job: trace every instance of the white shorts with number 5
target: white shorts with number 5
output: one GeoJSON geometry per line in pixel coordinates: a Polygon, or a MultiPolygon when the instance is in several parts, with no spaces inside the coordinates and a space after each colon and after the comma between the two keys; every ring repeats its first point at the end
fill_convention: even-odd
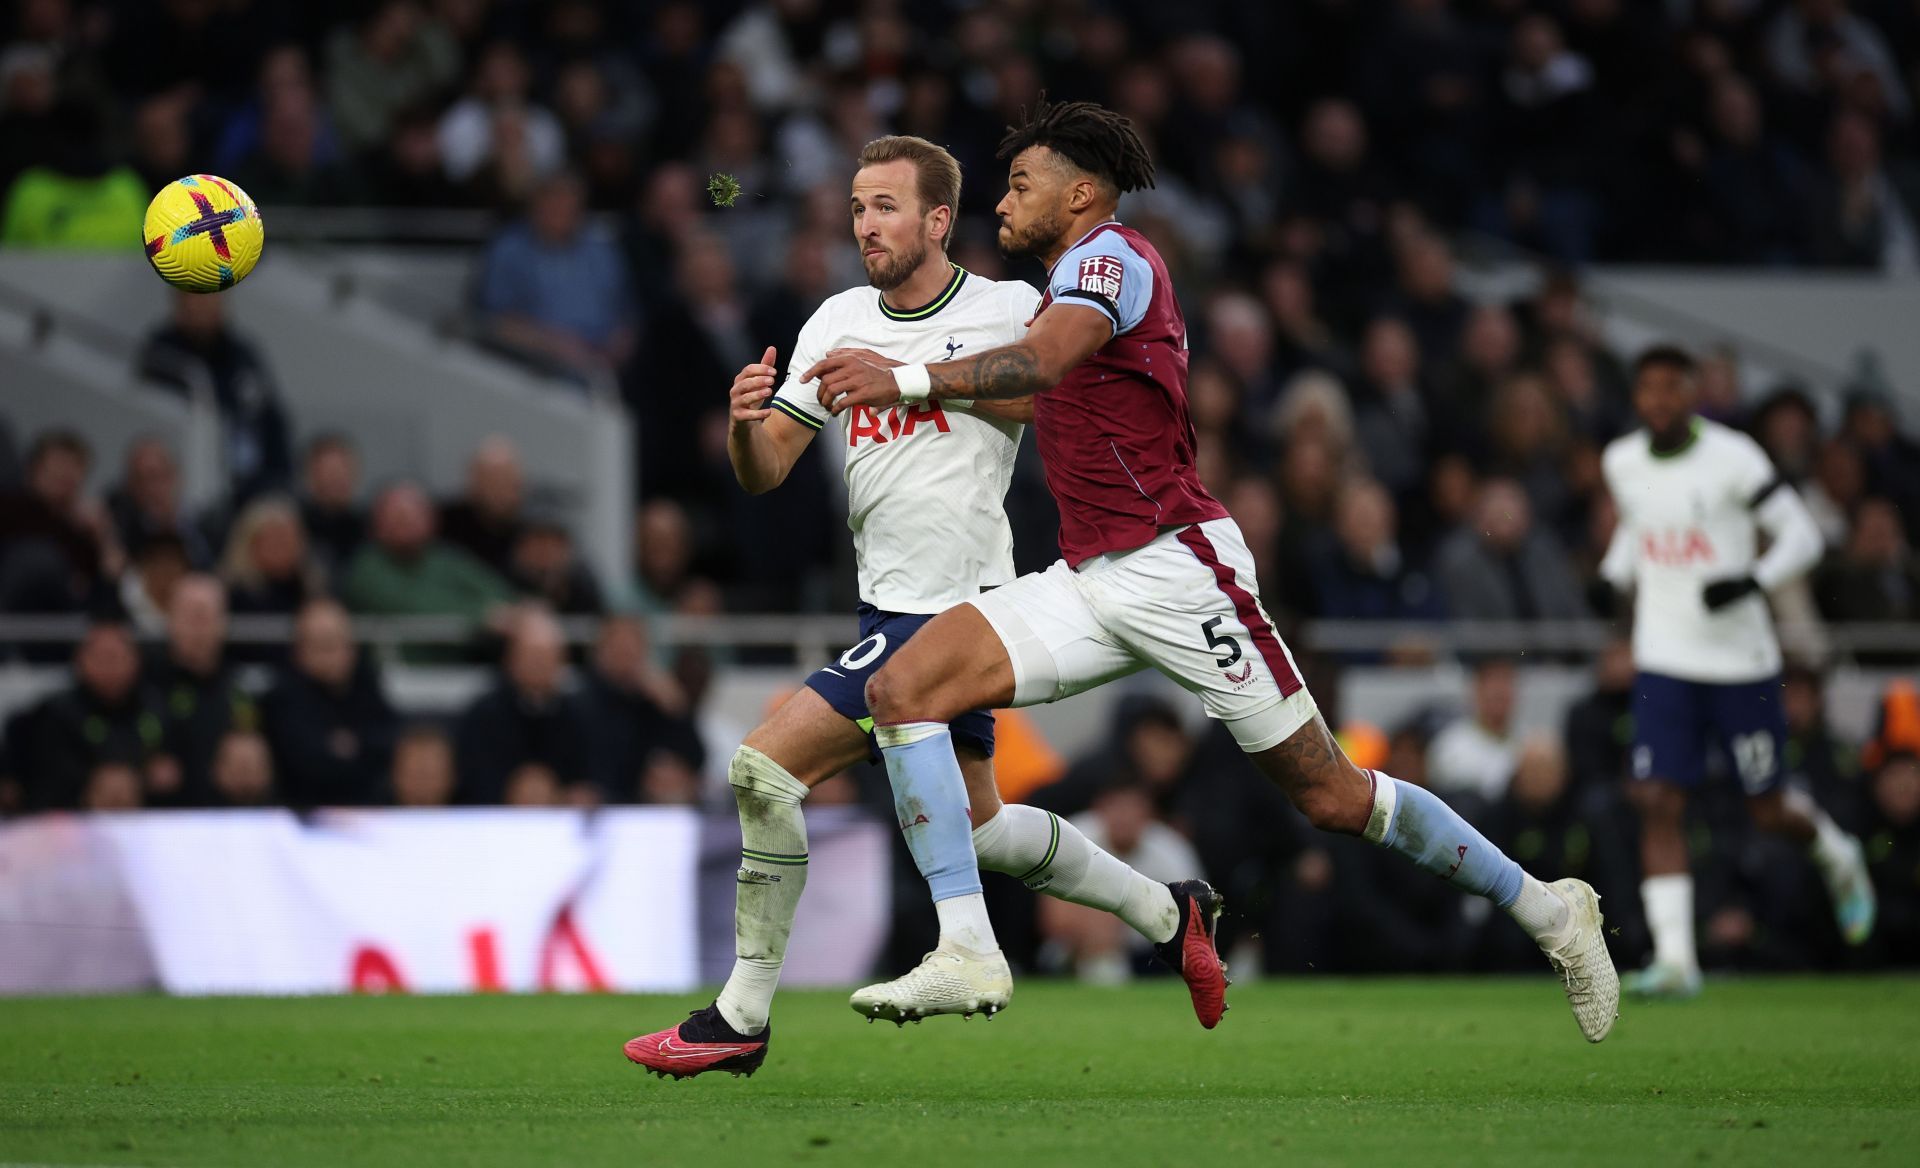
{"type": "Polygon", "coordinates": [[[1143,547],[1094,557],[1073,570],[1063,561],[970,600],[993,627],[1010,655],[1015,679],[1015,707],[1057,701],[1149,666],[1200,696],[1208,714],[1226,723],[1241,747],[1250,754],[1279,744],[1311,720],[1317,710],[1290,654],[1258,600],[1252,557],[1234,521],[1225,518],[1165,531],[1143,547]]]}

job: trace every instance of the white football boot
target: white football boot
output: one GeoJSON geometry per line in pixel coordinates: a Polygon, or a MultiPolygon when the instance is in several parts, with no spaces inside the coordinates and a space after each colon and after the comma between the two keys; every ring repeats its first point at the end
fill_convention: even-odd
{"type": "Polygon", "coordinates": [[[1568,877],[1548,886],[1568,903],[1571,916],[1559,942],[1542,946],[1554,969],[1564,979],[1565,995],[1583,1034],[1590,1043],[1597,1043],[1606,1038],[1618,1016],[1620,981],[1605,943],[1604,920],[1599,908],[1599,897],[1588,883],[1568,877]]]}
{"type": "Polygon", "coordinates": [[[984,1013],[989,1018],[1007,1007],[1012,993],[1011,971],[1001,952],[976,953],[946,942],[925,955],[920,965],[899,978],[859,989],[850,996],[850,1007],[870,1021],[885,1019],[900,1025],[935,1015],[984,1013]]]}
{"type": "Polygon", "coordinates": [[[1702,975],[1697,968],[1690,969],[1671,963],[1661,963],[1656,961],[1645,968],[1630,974],[1627,983],[1628,992],[1638,998],[1673,1000],[1685,1000],[1698,996],[1702,988],[1702,975]]]}
{"type": "Polygon", "coordinates": [[[1860,840],[1850,835],[1846,837],[1844,857],[1833,869],[1822,873],[1834,905],[1840,932],[1848,945],[1857,947],[1865,943],[1872,934],[1877,916],[1877,901],[1860,840]]]}

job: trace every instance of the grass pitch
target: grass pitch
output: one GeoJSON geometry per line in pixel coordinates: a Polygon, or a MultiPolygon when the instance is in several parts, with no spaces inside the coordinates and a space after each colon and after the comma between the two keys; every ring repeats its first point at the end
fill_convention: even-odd
{"type": "Polygon", "coordinates": [[[171,1165],[669,1165],[796,1164],[939,1165],[1454,1164],[1791,1163],[1885,1165],[1920,1163],[1920,980],[1775,980],[1713,983],[1696,1003],[1630,1006],[1605,1045],[1583,1043],[1550,975],[1524,981],[1275,981],[1233,990],[1233,1010],[1215,1033],[1199,1031],[1177,982],[1102,991],[1026,980],[998,1021],[939,1019],[903,1029],[861,1023],[838,993],[784,994],[776,1006],[775,1045],[758,1077],[659,1081],[623,1060],[621,1042],[678,1018],[694,998],[513,997],[268,1000],[69,999],[0,1001],[0,1164],[171,1165]]]}

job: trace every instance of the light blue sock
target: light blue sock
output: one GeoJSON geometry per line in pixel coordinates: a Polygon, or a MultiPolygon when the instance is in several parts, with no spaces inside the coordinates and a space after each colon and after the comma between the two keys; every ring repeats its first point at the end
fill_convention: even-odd
{"type": "Polygon", "coordinates": [[[1366,840],[1405,855],[1423,870],[1488,899],[1505,910],[1520,896],[1524,875],[1522,869],[1438,797],[1424,789],[1376,771],[1369,772],[1374,784],[1373,810],[1363,835],[1366,840]]]}
{"type": "Polygon", "coordinates": [[[908,722],[874,727],[887,769],[901,828],[917,866],[929,886],[935,903],[983,891],[974,850],[967,792],[947,724],[935,722],[908,722]]]}

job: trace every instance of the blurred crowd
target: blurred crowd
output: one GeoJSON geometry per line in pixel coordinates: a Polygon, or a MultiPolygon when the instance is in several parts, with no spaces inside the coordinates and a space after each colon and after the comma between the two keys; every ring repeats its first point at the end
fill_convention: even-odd
{"type": "MultiPolygon", "coordinates": [[[[769,344],[784,358],[815,305],[865,278],[847,235],[845,182],[860,144],[892,131],[947,144],[967,174],[953,258],[988,278],[1034,278],[992,248],[999,129],[1038,94],[1103,100],[1132,115],[1159,163],[1159,184],[1122,205],[1167,258],[1193,333],[1190,387],[1203,476],[1245,529],[1268,606],[1280,620],[1555,620],[1596,616],[1588,587],[1613,525],[1598,452],[1631,425],[1624,361],[1595,328],[1576,272],[1597,260],[1920,272],[1920,8],[1893,0],[1299,0],[893,2],[613,0],[0,0],[0,244],[125,247],[153,188],[188,171],[231,176],[267,207],[477,208],[496,216],[470,291],[474,335],[519,359],[619,387],[639,423],[636,560],[622,579],[597,578],[560,517],[541,513],[511,440],[481,443],[460,490],[437,500],[417,482],[364,483],[352,433],[312,433],[278,391],[272,358],[226,322],[221,297],[181,297],[140,351],[140,373],[161,386],[214,388],[227,482],[210,508],[186,507],[178,452],[152,436],[100,451],[74,431],[17,432],[0,409],[0,611],[87,614],[77,646],[5,646],[10,657],[71,663],[70,685],[9,719],[0,751],[0,813],[76,807],[698,801],[705,750],[696,727],[715,659],[649,645],[647,615],[850,609],[854,599],[835,463],[811,450],[782,490],[753,498],[735,488],[724,448],[724,386],[769,344]],[[486,664],[489,685],[459,713],[425,721],[399,712],[354,622],[372,616],[464,617],[476,639],[403,658],[486,664]],[[1468,234],[1514,243],[1546,259],[1537,288],[1514,300],[1469,299],[1455,267],[1468,234]],[[289,617],[291,641],[230,636],[232,618],[289,617]],[[600,617],[594,644],[570,654],[555,617],[600,617]],[[715,172],[739,179],[740,202],[718,209],[705,190],[715,172]]],[[[1532,968],[1538,954],[1360,844],[1312,836],[1217,732],[1197,736],[1163,706],[1125,702],[1107,749],[1031,795],[1155,876],[1209,875],[1237,907],[1232,942],[1276,969],[1532,968]]],[[[1511,730],[1512,663],[1476,662],[1472,706],[1353,735],[1395,774],[1441,791],[1522,862],[1595,882],[1631,946],[1642,944],[1630,815],[1620,800],[1629,673],[1615,648],[1558,736],[1524,739],[1511,730]]],[[[1739,353],[1702,352],[1702,412],[1753,433],[1814,510],[1829,546],[1814,577],[1779,602],[1794,623],[1920,620],[1920,451],[1871,365],[1835,401],[1793,384],[1743,385],[1739,353]]],[[[1886,915],[1872,960],[1920,962],[1920,737],[1894,693],[1874,742],[1840,742],[1821,718],[1818,634],[1791,643],[1795,772],[1869,848],[1886,915]]],[[[1730,791],[1696,809],[1703,957],[1743,969],[1834,965],[1844,960],[1804,861],[1751,832],[1730,791]]],[[[1002,889],[1023,961],[1111,979],[1138,962],[1108,921],[1002,889]]],[[[1008,503],[1023,571],[1053,560],[1056,520],[1028,443],[1008,503]]],[[[867,772],[840,794],[887,808],[884,777],[867,772]]],[[[1428,658],[1414,641],[1323,665],[1428,658]]]]}

